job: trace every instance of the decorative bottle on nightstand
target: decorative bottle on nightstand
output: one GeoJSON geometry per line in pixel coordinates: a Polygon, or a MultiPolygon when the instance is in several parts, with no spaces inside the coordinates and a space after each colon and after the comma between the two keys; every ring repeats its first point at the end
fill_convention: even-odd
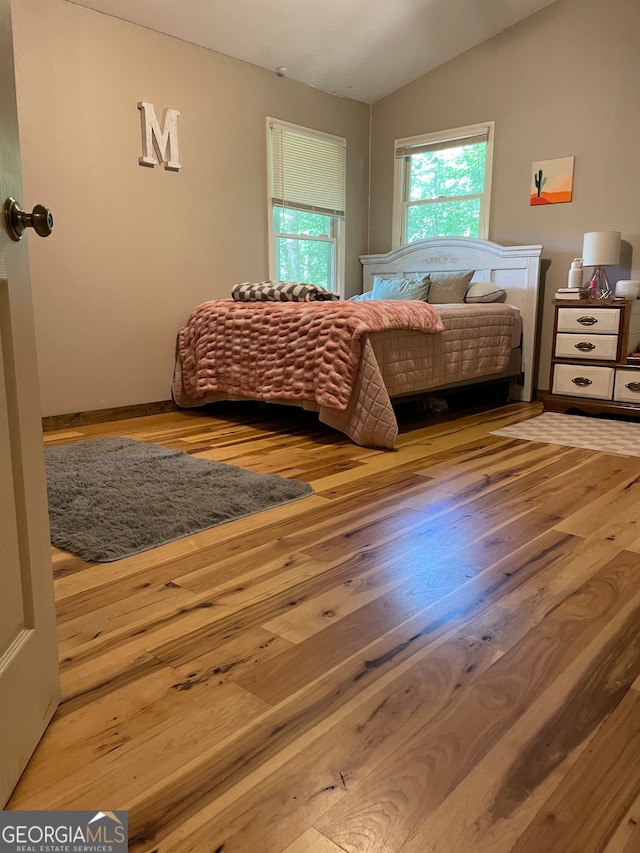
{"type": "Polygon", "coordinates": [[[582,286],[583,274],[582,258],[576,258],[571,263],[568,275],[568,288],[579,288],[582,286]]]}

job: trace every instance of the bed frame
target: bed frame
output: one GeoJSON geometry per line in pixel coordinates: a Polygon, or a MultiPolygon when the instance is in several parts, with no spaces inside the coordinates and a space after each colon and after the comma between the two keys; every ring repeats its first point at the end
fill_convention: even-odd
{"type": "Polygon", "coordinates": [[[510,393],[512,398],[527,401],[532,400],[535,365],[535,342],[536,338],[541,245],[515,246],[502,246],[492,242],[473,238],[455,237],[421,239],[383,254],[364,255],[359,258],[363,266],[363,291],[372,289],[372,275],[412,277],[418,274],[475,270],[472,282],[491,282],[507,291],[506,302],[519,309],[522,319],[522,355],[521,370],[523,377],[521,384],[513,384],[510,393]]]}

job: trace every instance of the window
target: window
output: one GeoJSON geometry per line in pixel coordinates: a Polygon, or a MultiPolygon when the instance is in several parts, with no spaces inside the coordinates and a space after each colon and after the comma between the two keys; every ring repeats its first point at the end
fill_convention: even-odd
{"type": "Polygon", "coordinates": [[[268,119],[270,210],[270,277],[276,280],[295,281],[315,284],[342,293],[344,282],[344,244],[346,177],[346,139],[268,119]]]}
{"type": "Polygon", "coordinates": [[[494,122],[436,133],[395,140],[394,202],[393,219],[393,245],[397,246],[427,237],[444,236],[468,236],[486,239],[488,235],[492,155],[494,122]]]}

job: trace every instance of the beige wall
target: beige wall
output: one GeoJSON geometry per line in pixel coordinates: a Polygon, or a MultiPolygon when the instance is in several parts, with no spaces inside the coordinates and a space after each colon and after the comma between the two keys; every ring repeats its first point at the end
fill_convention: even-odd
{"type": "Polygon", "coordinates": [[[347,278],[349,293],[359,292],[362,272],[357,256],[366,250],[369,110],[365,104],[334,97],[253,66],[59,0],[13,0],[17,83],[23,162],[25,207],[44,202],[55,214],[55,232],[47,241],[29,236],[43,415],[50,415],[169,400],[176,332],[195,305],[208,299],[228,296],[233,282],[262,279],[268,275],[265,119],[267,115],[348,138],[348,181],[347,278]],[[180,173],[138,166],[142,139],[137,101],[153,102],[159,118],[166,107],[179,109],[180,173]]]}
{"type": "Polygon", "coordinates": [[[394,139],[493,119],[496,123],[490,239],[507,244],[543,244],[543,258],[548,268],[541,298],[544,321],[540,343],[539,388],[548,388],[552,317],[550,302],[557,287],[566,286],[570,260],[581,254],[583,232],[595,230],[621,230],[626,267],[611,271],[612,280],[640,276],[640,2],[636,0],[562,0],[373,105],[372,122],[372,181],[371,252],[383,252],[391,248],[391,218],[394,139]],[[575,155],[574,194],[572,203],[540,207],[528,206],[532,161],[575,155]]]}

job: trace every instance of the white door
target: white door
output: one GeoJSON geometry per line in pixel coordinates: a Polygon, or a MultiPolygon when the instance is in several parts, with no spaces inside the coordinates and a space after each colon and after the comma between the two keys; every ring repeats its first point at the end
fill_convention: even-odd
{"type": "Polygon", "coordinates": [[[34,333],[26,239],[11,239],[3,207],[8,196],[22,201],[21,165],[19,149],[9,0],[0,1],[0,807],[6,803],[58,704],[59,688],[52,576],[34,333]]]}

